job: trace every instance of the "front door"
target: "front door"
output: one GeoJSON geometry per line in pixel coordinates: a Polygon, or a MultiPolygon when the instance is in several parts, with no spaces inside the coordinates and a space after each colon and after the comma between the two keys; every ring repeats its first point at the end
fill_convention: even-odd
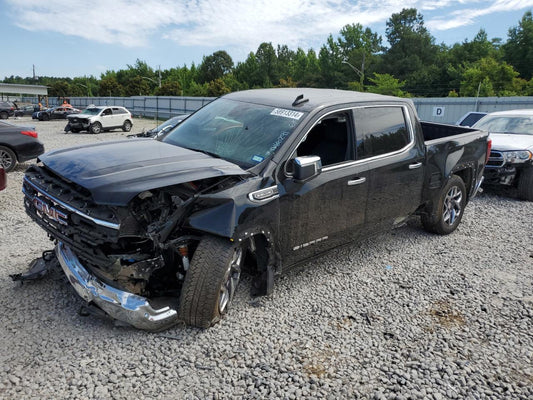
{"type": "Polygon", "coordinates": [[[313,155],[321,158],[323,165],[323,172],[304,182],[299,182],[291,176],[290,168],[286,168],[280,186],[280,224],[282,255],[284,266],[290,265],[352,240],[354,232],[363,228],[366,203],[368,175],[365,166],[354,162],[352,121],[350,112],[339,112],[327,115],[315,124],[290,158],[313,155]]]}

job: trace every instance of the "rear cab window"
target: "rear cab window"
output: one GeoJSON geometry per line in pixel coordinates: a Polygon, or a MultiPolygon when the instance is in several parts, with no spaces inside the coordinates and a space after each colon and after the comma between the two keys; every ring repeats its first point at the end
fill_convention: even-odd
{"type": "Polygon", "coordinates": [[[405,115],[406,110],[401,106],[378,106],[372,107],[354,108],[354,119],[356,135],[356,157],[358,160],[365,159],[399,151],[410,145],[413,140],[413,136],[409,128],[405,115]]]}

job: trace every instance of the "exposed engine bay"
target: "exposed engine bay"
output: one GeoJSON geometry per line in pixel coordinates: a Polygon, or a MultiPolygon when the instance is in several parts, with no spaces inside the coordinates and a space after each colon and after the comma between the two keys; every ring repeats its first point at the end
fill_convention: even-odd
{"type": "Polygon", "coordinates": [[[45,167],[34,165],[28,170],[23,188],[27,213],[48,232],[51,238],[66,243],[90,271],[103,281],[128,292],[147,297],[176,296],[189,266],[190,260],[200,238],[199,233],[187,228],[187,217],[200,209],[197,200],[201,195],[213,193],[233,185],[241,179],[237,176],[210,178],[142,192],[126,206],[97,205],[82,188],[61,178],[45,167]]]}

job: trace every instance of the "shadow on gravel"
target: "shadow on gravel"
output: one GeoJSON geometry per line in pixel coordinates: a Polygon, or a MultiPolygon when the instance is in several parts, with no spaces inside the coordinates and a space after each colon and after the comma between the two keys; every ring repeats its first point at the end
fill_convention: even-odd
{"type": "Polygon", "coordinates": [[[517,188],[511,186],[499,185],[483,185],[483,194],[493,195],[495,196],[508,198],[509,199],[520,200],[518,197],[518,192],[517,188]]]}

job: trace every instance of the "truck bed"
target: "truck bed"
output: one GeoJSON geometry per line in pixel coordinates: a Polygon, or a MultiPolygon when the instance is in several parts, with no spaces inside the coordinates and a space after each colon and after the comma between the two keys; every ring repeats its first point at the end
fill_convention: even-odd
{"type": "Polygon", "coordinates": [[[424,140],[427,141],[444,138],[472,132],[476,131],[476,129],[460,126],[421,121],[422,130],[423,132],[424,140]]]}

